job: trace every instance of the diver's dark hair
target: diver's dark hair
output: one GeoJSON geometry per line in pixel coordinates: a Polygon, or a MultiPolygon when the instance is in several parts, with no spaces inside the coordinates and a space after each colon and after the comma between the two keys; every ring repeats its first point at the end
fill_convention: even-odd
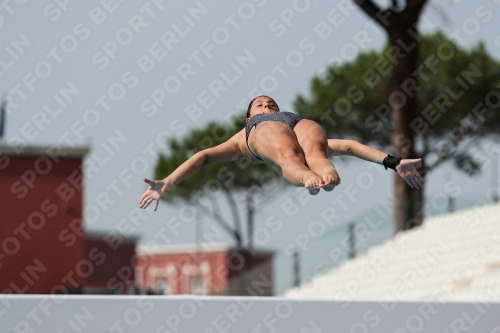
{"type": "MultiPolygon", "coordinates": [[[[272,98],[266,95],[260,95],[251,100],[247,109],[246,118],[249,118],[250,116],[250,112],[252,105],[257,98],[262,97],[268,97],[272,99],[272,98]]],[[[278,106],[275,101],[276,106],[277,105],[279,111],[279,106],[278,106]]],[[[274,99],[273,100],[274,102],[274,99]]]]}
{"type": "Polygon", "coordinates": [[[249,118],[250,117],[250,113],[251,107],[254,101],[259,97],[260,97],[262,96],[258,96],[256,97],[250,101],[249,105],[247,109],[246,118],[249,118]]]}

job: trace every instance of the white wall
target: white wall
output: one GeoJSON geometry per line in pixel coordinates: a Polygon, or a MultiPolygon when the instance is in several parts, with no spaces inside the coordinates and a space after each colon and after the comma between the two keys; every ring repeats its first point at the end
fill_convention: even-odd
{"type": "Polygon", "coordinates": [[[335,332],[360,333],[365,332],[402,333],[427,332],[446,333],[473,332],[496,333],[500,332],[500,303],[443,302],[435,301],[409,301],[403,302],[299,300],[280,298],[203,297],[183,296],[174,297],[152,296],[84,296],[80,295],[66,296],[43,295],[35,296],[2,295],[0,299],[0,332],[45,332],[49,333],[86,332],[153,332],[157,333],[178,332],[201,333],[251,332],[255,333],[284,332],[288,333],[335,332]]]}

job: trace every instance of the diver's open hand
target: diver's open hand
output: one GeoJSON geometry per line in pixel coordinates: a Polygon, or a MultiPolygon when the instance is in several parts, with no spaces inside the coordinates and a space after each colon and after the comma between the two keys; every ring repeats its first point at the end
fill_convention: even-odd
{"type": "Polygon", "coordinates": [[[144,178],[143,179],[144,182],[150,185],[141,197],[139,201],[139,205],[141,209],[147,208],[151,202],[156,201],[154,208],[154,211],[156,211],[161,198],[166,192],[169,186],[164,180],[151,180],[144,178]]]}
{"type": "Polygon", "coordinates": [[[419,189],[423,188],[424,183],[424,179],[418,172],[415,167],[416,164],[421,162],[423,160],[420,158],[418,159],[402,159],[397,167],[396,165],[396,170],[401,177],[406,181],[411,188],[415,188],[419,189]]]}

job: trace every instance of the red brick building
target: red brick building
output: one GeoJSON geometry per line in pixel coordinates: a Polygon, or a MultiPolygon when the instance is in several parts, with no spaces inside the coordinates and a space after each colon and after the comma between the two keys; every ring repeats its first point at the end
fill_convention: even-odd
{"type": "Polygon", "coordinates": [[[84,249],[84,261],[89,268],[84,275],[85,279],[82,286],[83,293],[90,294],[136,294],[135,273],[135,264],[136,258],[135,253],[138,237],[122,237],[119,243],[115,240],[112,242],[108,241],[109,234],[105,233],[90,232],[86,231],[84,235],[85,240],[84,249]]]}
{"type": "Polygon", "coordinates": [[[134,284],[135,274],[133,264],[136,238],[124,240],[118,248],[107,243],[105,235],[85,234],[83,224],[83,175],[82,166],[84,157],[89,151],[89,147],[26,147],[17,150],[9,146],[0,146],[0,293],[30,294],[49,293],[77,293],[90,292],[127,293],[134,284]]]}
{"type": "Polygon", "coordinates": [[[193,244],[186,245],[139,246],[137,250],[136,283],[147,290],[153,290],[157,293],[164,294],[192,294],[215,295],[237,295],[242,294],[242,287],[250,288],[249,293],[260,296],[273,296],[273,285],[272,266],[273,252],[265,251],[256,251],[250,258],[250,270],[246,275],[246,284],[242,285],[242,270],[243,258],[240,253],[226,244],[193,244]]]}

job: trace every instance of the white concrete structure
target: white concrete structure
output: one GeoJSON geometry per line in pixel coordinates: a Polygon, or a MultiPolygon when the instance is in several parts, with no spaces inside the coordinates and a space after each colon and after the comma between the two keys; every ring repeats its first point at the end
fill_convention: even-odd
{"type": "Polygon", "coordinates": [[[305,301],[268,297],[245,297],[145,296],[70,296],[38,295],[34,296],[2,295],[0,299],[0,331],[8,333],[48,332],[53,333],[94,333],[98,332],[139,333],[266,333],[274,332],[281,333],[359,332],[382,333],[433,332],[446,333],[467,332],[500,333],[500,324],[498,317],[500,310],[500,303],[424,302],[407,301],[401,302],[322,300],[309,300],[305,301]]]}
{"type": "Polygon", "coordinates": [[[291,289],[285,293],[285,297],[313,298],[384,299],[395,299],[399,300],[432,298],[460,300],[500,300],[500,203],[488,205],[428,218],[421,227],[408,231],[399,233],[392,239],[362,255],[296,288],[291,289]]]}

